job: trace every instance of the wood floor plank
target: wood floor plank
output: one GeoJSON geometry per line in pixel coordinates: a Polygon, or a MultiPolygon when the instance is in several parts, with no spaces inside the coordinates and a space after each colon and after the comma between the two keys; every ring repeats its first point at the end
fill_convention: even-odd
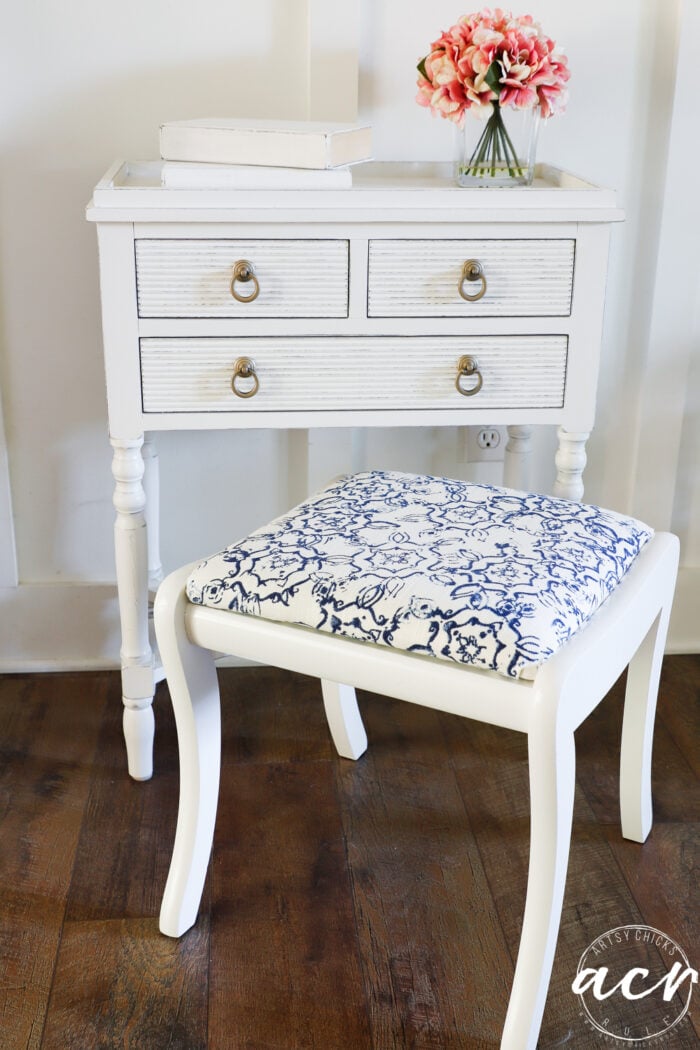
{"type": "MultiPolygon", "coordinates": [[[[698,786],[700,726],[700,659],[696,655],[665,659],[658,703],[653,757],[652,788],[654,804],[654,825],[644,846],[624,840],[615,826],[604,826],[608,842],[646,924],[663,931],[689,953],[700,941],[700,909],[698,905],[698,858],[700,854],[700,791],[698,786]]],[[[605,763],[615,765],[615,741],[620,718],[618,709],[612,726],[608,724],[601,733],[605,712],[599,709],[591,719],[592,731],[581,743],[584,751],[593,751],[593,735],[597,739],[596,754],[605,753],[605,763]]],[[[593,764],[588,762],[582,784],[600,820],[600,798],[593,785],[593,764]]],[[[700,1038],[700,1010],[697,998],[687,1020],[700,1038]]]]}
{"type": "MultiPolygon", "coordinates": [[[[159,935],[157,917],[174,836],[178,785],[176,739],[166,689],[158,689],[155,779],[142,785],[128,779],[122,735],[119,674],[0,676],[0,1045],[3,1050],[240,1050],[497,1050],[507,1002],[524,906],[529,836],[526,740],[518,734],[382,698],[361,696],[371,750],[357,763],[337,759],[329,739],[318,681],[266,668],[222,671],[224,771],[213,867],[196,927],[177,942],[159,935]]],[[[581,951],[605,931],[628,921],[652,925],[673,937],[693,956],[698,942],[697,817],[700,711],[700,657],[667,657],[663,671],[654,756],[655,827],[645,845],[625,842],[619,832],[617,772],[622,682],[577,734],[578,780],[567,893],[539,1050],[559,1045],[595,1050],[603,1044],[585,1025],[570,986],[581,951]]],[[[663,1039],[664,1050],[687,1050],[698,1045],[700,994],[695,990],[690,1016],[663,1039]]]]}
{"type": "Polygon", "coordinates": [[[8,676],[3,679],[0,712],[0,1040],[4,1050],[34,1050],[40,1045],[77,844],[86,804],[99,729],[108,691],[106,676],[91,676],[92,689],[85,690],[82,676],[81,675],[8,676]]]}
{"type": "Polygon", "coordinates": [[[330,761],[334,754],[324,712],[320,681],[306,676],[285,673],[269,666],[219,670],[222,711],[222,728],[223,746],[228,763],[255,762],[275,763],[286,762],[330,761]]]}
{"type": "Polygon", "coordinates": [[[415,1050],[477,1050],[498,1045],[508,997],[508,974],[512,965],[435,711],[362,695],[361,704],[370,742],[369,752],[357,763],[338,763],[337,772],[352,877],[364,976],[370,998],[372,1027],[377,1049],[408,1048],[415,1050]]]}
{"type": "Polygon", "coordinates": [[[659,718],[694,772],[696,777],[700,777],[700,654],[688,654],[665,658],[663,665],[658,706],[659,718]]]}
{"type": "Polygon", "coordinates": [[[372,1045],[357,953],[355,926],[342,830],[330,761],[274,764],[225,762],[214,851],[209,1026],[209,1050],[323,1050],[348,1046],[356,1050],[371,1050],[372,1045]]]}
{"type": "Polygon", "coordinates": [[[209,940],[208,899],[204,901],[203,914],[194,930],[179,941],[168,940],[157,931],[157,917],[170,858],[176,819],[178,782],[174,727],[164,686],[159,692],[154,779],[140,784],[127,776],[122,734],[119,677],[115,675],[112,701],[105,713],[99,744],[99,764],[93,772],[89,801],[78,847],[42,1048],[46,1050],[62,1050],[66,1047],[129,1047],[138,1050],[163,1050],[178,1047],[196,1050],[206,1047],[207,969],[209,940]]]}
{"type": "MultiPolygon", "coordinates": [[[[661,689],[655,727],[652,761],[652,791],[655,823],[685,819],[693,822],[700,820],[700,792],[697,788],[697,773],[687,759],[693,737],[693,722],[697,720],[698,703],[687,703],[687,695],[691,690],[668,692],[665,685],[661,689]],[[682,731],[674,735],[669,730],[669,724],[683,727],[682,731]],[[677,737],[686,743],[685,749],[678,748],[677,737]],[[679,803],[684,811],[679,815],[679,803]],[[695,707],[696,716],[690,712],[695,707]]],[[[620,825],[619,800],[619,761],[625,684],[622,678],[598,707],[576,732],[577,754],[577,776],[597,821],[602,824],[620,825]]],[[[695,733],[696,745],[700,745],[700,733],[695,733]]]]}
{"type": "MultiPolygon", "coordinates": [[[[698,881],[700,849],[700,826],[694,825],[665,823],[656,826],[642,848],[615,835],[612,828],[605,829],[611,849],[623,873],[646,924],[662,931],[673,939],[689,956],[692,965],[697,967],[696,947],[700,942],[700,910],[698,906],[698,881]]],[[[693,1023],[700,1043],[700,1007],[696,996],[689,1020],[693,1023]]]]}
{"type": "MultiPolygon", "coordinates": [[[[444,716],[447,726],[446,733],[467,809],[510,950],[515,955],[519,942],[526,890],[529,849],[529,798],[526,737],[493,727],[444,716]]],[[[558,943],[540,1038],[542,1048],[572,1041],[578,1046],[589,1034],[579,1013],[578,1001],[570,989],[580,956],[592,941],[616,926],[645,921],[605,836],[605,829],[597,822],[580,786],[576,792],[573,830],[567,884],[558,943]]],[[[610,1020],[624,1023],[626,1017],[620,1003],[610,1000],[610,1020]]],[[[676,1048],[693,1047],[695,1036],[681,1033],[674,1037],[676,1048]]]]}
{"type": "Polygon", "coordinates": [[[331,765],[333,754],[318,680],[265,668],[220,673],[222,692],[222,781],[214,850],[212,966],[210,981],[209,1046],[223,1050],[285,1050],[288,1046],[328,1048],[350,1046],[363,1050],[372,1046],[357,954],[356,934],[342,828],[331,765]]]}
{"type": "Polygon", "coordinates": [[[59,956],[59,969],[51,998],[50,1010],[41,1050],[65,1050],[70,1047],[106,1050],[206,1050],[206,995],[199,994],[208,963],[208,921],[204,921],[178,941],[163,937],[158,930],[155,918],[73,921],[66,924],[59,956]]]}
{"type": "Polygon", "coordinates": [[[99,766],[94,770],[85,822],[78,849],[66,916],[67,922],[157,916],[167,871],[177,817],[178,783],[176,737],[166,687],[159,691],[157,706],[158,727],[153,763],[158,775],[145,782],[134,781],[128,776],[121,724],[121,703],[117,678],[113,700],[106,710],[99,742],[99,766]]]}
{"type": "MultiPolygon", "coordinates": [[[[697,756],[700,739],[700,658],[680,657],[664,660],[656,719],[652,763],[652,787],[654,822],[649,838],[643,845],[622,839],[619,824],[618,783],[619,749],[625,682],[621,680],[577,733],[578,759],[578,778],[598,824],[603,828],[608,844],[645,924],[661,930],[687,950],[698,943],[698,857],[700,853],[700,797],[697,756]]],[[[697,1003],[688,1020],[700,1035],[700,1011],[697,1003]]]]}

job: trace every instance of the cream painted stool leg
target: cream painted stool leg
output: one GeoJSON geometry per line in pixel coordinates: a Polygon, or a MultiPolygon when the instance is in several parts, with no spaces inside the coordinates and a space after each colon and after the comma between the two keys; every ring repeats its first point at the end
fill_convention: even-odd
{"type": "Polygon", "coordinates": [[[115,556],[122,641],[121,652],[123,701],[124,705],[123,726],[130,775],[137,780],[149,779],[152,774],[152,755],[154,728],[152,706],[154,686],[153,656],[148,633],[148,556],[145,511],[145,492],[142,484],[144,465],[140,449],[144,439],[140,438],[127,440],[111,439],[114,452],[112,466],[115,488],[113,500],[117,515],[115,523],[115,556]]]}
{"type": "Polygon", "coordinates": [[[325,710],[329,728],[336,750],[341,757],[356,760],[364,753],[367,747],[367,737],[358,707],[354,688],[322,679],[322,690],[325,710]]]}
{"type": "Polygon", "coordinates": [[[660,675],[670,613],[671,595],[667,605],[662,609],[631,662],[628,669],[622,732],[620,767],[620,803],[622,836],[641,843],[645,841],[651,829],[653,820],[651,786],[651,764],[655,715],[660,675]]]}
{"type": "Polygon", "coordinates": [[[573,732],[557,726],[555,704],[551,704],[549,718],[540,716],[528,734],[531,823],[529,869],[525,912],[516,968],[500,1050],[535,1050],[545,1004],[558,935],[568,862],[572,821],[575,779],[575,752],[573,732]]]}
{"type": "Polygon", "coordinates": [[[585,448],[590,432],[569,432],[560,427],[558,431],[558,448],[555,458],[557,473],[553,489],[553,495],[561,497],[581,501],[584,491],[582,476],[587,460],[585,448]]]}
{"type": "Polygon", "coordinates": [[[193,925],[197,917],[212,846],[219,788],[221,741],[220,699],[214,658],[210,651],[191,644],[186,634],[185,611],[189,604],[185,594],[187,571],[171,574],[158,591],[154,613],[159,648],[168,669],[168,684],[177,726],[180,768],[180,799],[174,848],[160,913],[160,930],[167,936],[178,937],[193,925]]]}

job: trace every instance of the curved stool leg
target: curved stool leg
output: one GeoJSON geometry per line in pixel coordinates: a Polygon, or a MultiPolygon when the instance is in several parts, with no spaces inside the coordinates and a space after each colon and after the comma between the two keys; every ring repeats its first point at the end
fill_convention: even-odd
{"type": "Polygon", "coordinates": [[[533,727],[528,736],[531,822],[529,871],[525,912],[516,968],[500,1050],[535,1050],[550,979],[559,928],[569,854],[575,779],[575,753],[573,732],[559,731],[551,718],[551,724],[533,727]]]}
{"type": "Polygon", "coordinates": [[[651,765],[654,725],[660,674],[674,594],[679,556],[679,543],[676,537],[665,536],[655,578],[651,578],[647,587],[651,602],[657,601],[651,611],[658,613],[629,664],[626,688],[621,745],[620,768],[620,810],[623,837],[643,843],[650,832],[653,819],[651,789],[651,765]]]}
{"type": "Polygon", "coordinates": [[[179,937],[196,921],[212,846],[218,796],[221,744],[219,691],[213,653],[189,643],[185,627],[185,610],[188,604],[183,590],[188,571],[171,574],[159,589],[154,612],[156,632],[176,719],[180,762],[180,798],[174,849],[160,913],[160,929],[166,936],[179,937]]]}
{"type": "Polygon", "coordinates": [[[668,616],[662,611],[655,621],[629,666],[625,696],[620,759],[620,806],[622,833],[623,837],[640,843],[645,841],[652,827],[651,765],[654,725],[660,673],[667,630],[668,616]]]}
{"type": "Polygon", "coordinates": [[[322,690],[325,710],[331,735],[338,754],[342,757],[357,760],[367,748],[367,737],[358,707],[354,688],[326,680],[322,680],[322,690]]]}

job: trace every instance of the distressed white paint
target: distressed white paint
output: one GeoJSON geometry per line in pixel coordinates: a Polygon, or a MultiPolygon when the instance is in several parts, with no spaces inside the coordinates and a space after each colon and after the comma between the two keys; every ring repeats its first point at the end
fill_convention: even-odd
{"type": "Polygon", "coordinates": [[[382,410],[412,410],[416,422],[424,410],[444,410],[447,422],[460,423],[466,410],[562,408],[564,397],[568,339],[562,335],[532,336],[392,337],[266,337],[262,334],[253,338],[153,338],[140,341],[143,403],[145,413],[210,412],[226,417],[268,412],[335,412],[341,415],[353,410],[377,414],[377,425],[384,425],[382,410]],[[232,364],[242,355],[253,362],[259,386],[255,395],[243,400],[232,392],[232,364]],[[458,363],[462,355],[474,355],[484,382],[477,394],[469,397],[457,391],[458,363]]]}
{"type": "Polygon", "coordinates": [[[244,239],[175,240],[139,238],[135,243],[139,317],[143,318],[184,317],[206,318],[233,317],[249,320],[258,317],[344,317],[348,309],[348,240],[310,240],[244,239]],[[255,298],[253,280],[232,282],[236,262],[250,262],[258,288],[255,298]],[[251,297],[251,302],[241,302],[232,295],[232,285],[239,297],[251,297]]]}
{"type": "Polygon", "coordinates": [[[369,248],[368,315],[373,316],[452,317],[525,316],[567,316],[571,309],[575,240],[564,236],[557,228],[557,238],[540,239],[528,237],[523,230],[523,239],[458,240],[454,238],[438,240],[370,240],[369,248]],[[463,278],[464,264],[470,260],[478,260],[483,270],[483,278],[470,281],[463,278]],[[483,288],[485,292],[481,298],[468,301],[464,296],[476,296],[483,288]]]}

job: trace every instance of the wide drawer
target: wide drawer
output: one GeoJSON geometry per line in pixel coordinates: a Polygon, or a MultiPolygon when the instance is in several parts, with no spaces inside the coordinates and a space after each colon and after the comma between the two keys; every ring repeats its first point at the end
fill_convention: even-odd
{"type": "MultiPolygon", "coordinates": [[[[553,408],[563,406],[567,356],[566,335],[527,336],[402,337],[186,338],[145,338],[140,341],[143,408],[146,413],[195,412],[230,412],[383,409],[553,408]],[[475,357],[482,384],[477,394],[465,395],[456,388],[461,358],[475,357]],[[253,396],[242,397],[233,392],[232,381],[237,360],[248,359],[254,365],[255,379],[236,379],[237,390],[246,395],[258,384],[253,396]]],[[[477,382],[475,378],[461,379],[462,388],[468,390],[477,382]]]]}
{"type": "Polygon", "coordinates": [[[571,311],[575,250],[575,241],[571,239],[393,240],[370,240],[368,283],[368,316],[380,317],[568,316],[571,311]],[[465,263],[478,263],[483,276],[463,280],[465,263]]]}
{"type": "Polygon", "coordinates": [[[135,240],[138,304],[139,316],[145,318],[166,318],[181,317],[221,318],[345,317],[348,312],[349,248],[348,240],[218,239],[148,239],[135,240]],[[236,264],[250,263],[251,276],[234,277],[236,264]]]}

